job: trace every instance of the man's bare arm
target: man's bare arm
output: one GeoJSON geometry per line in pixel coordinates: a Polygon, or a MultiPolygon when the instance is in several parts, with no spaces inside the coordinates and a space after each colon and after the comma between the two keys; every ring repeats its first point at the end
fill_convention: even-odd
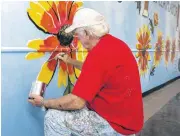
{"type": "Polygon", "coordinates": [[[73,59],[69,56],[67,55],[69,54],[61,53],[59,54],[58,54],[57,58],[62,60],[66,63],[74,65],[77,69],[81,70],[82,68],[83,62],[73,59]]]}
{"type": "Polygon", "coordinates": [[[81,109],[85,106],[86,102],[85,100],[77,96],[72,94],[67,94],[69,95],[66,95],[57,99],[44,100],[44,106],[47,108],[53,109],[64,110],[76,110],[81,109]]]}
{"type": "Polygon", "coordinates": [[[70,64],[74,65],[77,69],[82,70],[82,68],[83,62],[77,60],[71,59],[69,60],[69,64],[70,64]]]}

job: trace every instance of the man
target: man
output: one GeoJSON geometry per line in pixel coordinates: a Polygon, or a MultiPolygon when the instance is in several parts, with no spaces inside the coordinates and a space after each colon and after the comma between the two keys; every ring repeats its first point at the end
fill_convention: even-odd
{"type": "Polygon", "coordinates": [[[31,95],[34,99],[28,101],[37,106],[44,106],[49,109],[45,117],[45,136],[68,136],[72,135],[93,136],[110,136],[129,135],[134,134],[141,130],[143,123],[143,114],[142,97],[139,73],[136,61],[129,47],[122,41],[108,34],[109,28],[103,16],[99,13],[91,9],[83,8],[77,11],[74,17],[72,25],[64,31],[67,33],[74,32],[74,35],[80,40],[82,44],[89,52],[87,57],[84,63],[72,59],[67,55],[60,55],[57,57],[67,63],[73,64],[77,68],[82,69],[81,73],[71,94],[69,94],[57,99],[45,100],[41,96],[31,95]]]}

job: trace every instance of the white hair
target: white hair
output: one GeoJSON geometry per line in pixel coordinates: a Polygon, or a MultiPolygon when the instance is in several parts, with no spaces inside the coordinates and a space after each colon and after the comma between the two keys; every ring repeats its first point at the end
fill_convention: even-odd
{"type": "Polygon", "coordinates": [[[96,25],[88,26],[84,29],[88,32],[89,32],[90,35],[98,37],[101,37],[108,33],[109,33],[109,25],[107,23],[103,23],[103,24],[96,25]]]}
{"type": "Polygon", "coordinates": [[[105,35],[109,33],[109,25],[105,22],[103,22],[103,23],[95,25],[87,26],[79,28],[77,28],[79,32],[80,31],[82,30],[82,29],[86,31],[87,33],[93,37],[97,37],[100,38],[105,35]]]}

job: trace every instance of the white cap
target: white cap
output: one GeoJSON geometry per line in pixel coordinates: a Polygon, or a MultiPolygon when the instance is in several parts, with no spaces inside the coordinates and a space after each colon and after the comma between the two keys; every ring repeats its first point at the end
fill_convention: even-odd
{"type": "Polygon", "coordinates": [[[105,20],[104,16],[103,16],[99,13],[96,11],[92,9],[86,8],[81,8],[75,13],[72,25],[68,27],[65,31],[67,33],[71,32],[77,28],[88,26],[97,25],[105,22],[105,20]]]}

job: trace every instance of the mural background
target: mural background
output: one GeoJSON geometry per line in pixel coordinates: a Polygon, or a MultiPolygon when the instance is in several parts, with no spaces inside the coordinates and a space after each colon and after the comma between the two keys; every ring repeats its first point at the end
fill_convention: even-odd
{"type": "MultiPolygon", "coordinates": [[[[1,52],[2,62],[2,131],[2,136],[10,136],[15,135],[22,136],[28,136],[32,135],[37,136],[43,136],[43,120],[45,112],[41,111],[41,109],[31,106],[27,101],[28,94],[31,87],[31,83],[35,80],[43,63],[48,59],[48,55],[40,59],[28,61],[25,58],[26,54],[32,50],[27,48],[27,42],[33,39],[40,38],[45,39],[48,35],[38,30],[34,24],[29,19],[27,15],[27,9],[29,6],[29,2],[14,2],[2,2],[1,6],[1,27],[2,31],[1,36],[2,42],[1,44],[2,48],[1,52]]],[[[142,16],[144,9],[147,9],[144,2],[139,3],[135,2],[105,2],[84,2],[83,6],[95,9],[104,15],[109,23],[111,28],[110,33],[115,36],[123,40],[128,44],[135,56],[139,50],[135,47],[138,42],[136,34],[140,34],[139,28],[143,28],[144,25],[148,27],[140,30],[150,32],[148,35],[151,39],[149,43],[152,47],[146,49],[151,58],[145,57],[142,59],[149,59],[149,61],[142,61],[147,62],[148,68],[141,76],[141,82],[143,93],[174,78],[180,76],[180,73],[178,69],[178,60],[180,57],[179,32],[179,28],[177,27],[180,23],[177,24],[177,14],[174,16],[171,12],[160,6],[161,3],[149,2],[148,8],[149,17],[142,16]],[[167,65],[165,63],[165,48],[158,64],[153,72],[155,47],[158,40],[158,34],[159,30],[162,34],[162,38],[164,40],[164,48],[165,46],[168,35],[170,40],[170,51],[166,53],[169,54],[169,59],[167,65]],[[154,13],[158,13],[158,25],[153,27],[154,31],[153,35],[151,31],[152,29],[149,19],[154,23],[154,13]],[[172,43],[175,38],[175,48],[173,49],[172,43]],[[173,53],[176,57],[171,57],[173,53]],[[149,74],[152,73],[153,77],[149,74]]],[[[65,87],[58,88],[57,83],[57,77],[58,76],[54,76],[46,91],[45,98],[56,98],[63,95],[65,87]]],[[[179,6],[177,2],[170,3],[172,8],[173,5],[179,6]]],[[[111,47],[109,51],[114,51],[111,47]]],[[[137,62],[141,58],[136,58],[137,62]]],[[[55,74],[57,75],[57,70],[55,74]]]]}

